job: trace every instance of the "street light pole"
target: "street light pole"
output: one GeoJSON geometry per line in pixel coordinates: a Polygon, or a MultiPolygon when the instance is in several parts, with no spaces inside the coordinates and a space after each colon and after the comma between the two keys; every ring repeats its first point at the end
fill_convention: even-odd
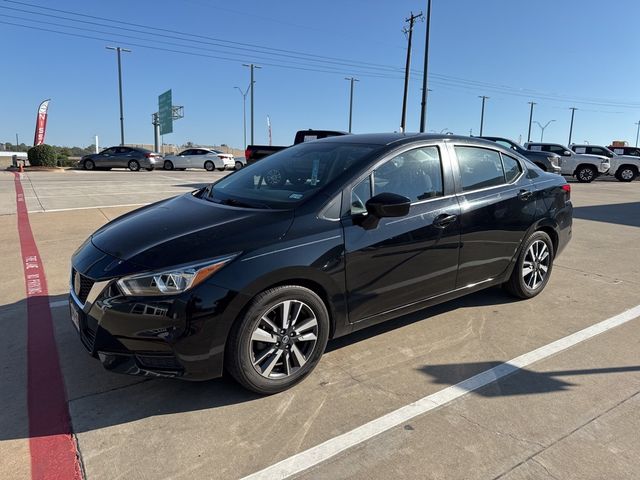
{"type": "Polygon", "coordinates": [[[573,128],[575,111],[578,109],[575,107],[570,107],[570,109],[572,112],[571,116],[570,129],[568,142],[568,146],[570,146],[571,145],[572,133],[573,128]]]}
{"type": "Polygon", "coordinates": [[[482,99],[481,115],[480,128],[480,132],[479,136],[483,136],[483,129],[484,117],[485,103],[486,99],[489,99],[490,97],[482,95],[482,96],[477,97],[482,99]]]}
{"type": "Polygon", "coordinates": [[[250,68],[250,132],[251,130],[250,136],[251,144],[255,143],[254,142],[254,83],[255,85],[254,76],[254,69],[259,69],[263,67],[261,67],[252,63],[250,64],[243,64],[243,66],[250,68]]]}
{"type": "Polygon", "coordinates": [[[532,123],[536,123],[541,129],[541,136],[540,140],[542,143],[543,139],[544,131],[552,122],[555,122],[555,119],[551,119],[553,120],[548,121],[544,126],[539,123],[541,122],[535,121],[532,123]]]}
{"type": "Polygon", "coordinates": [[[113,47],[107,46],[106,49],[113,50],[117,51],[118,80],[119,90],[120,121],[120,128],[121,138],[120,145],[124,145],[125,142],[124,137],[124,126],[123,105],[122,82],[121,59],[121,52],[131,52],[131,50],[125,48],[119,47],[113,47]]]}
{"type": "Polygon", "coordinates": [[[638,141],[640,134],[640,121],[639,121],[634,124],[636,124],[638,128],[637,129],[636,139],[635,146],[638,147],[638,141]]]}
{"type": "Polygon", "coordinates": [[[532,121],[534,105],[537,103],[532,101],[527,103],[530,104],[530,115],[529,120],[528,131],[527,142],[530,142],[531,138],[531,133],[532,121]]]}
{"type": "Polygon", "coordinates": [[[359,80],[353,77],[345,77],[345,80],[349,80],[350,82],[350,92],[349,113],[349,121],[348,132],[351,133],[352,131],[352,122],[353,102],[354,82],[358,82],[359,80]]]}
{"type": "Polygon", "coordinates": [[[431,5],[431,0],[427,0],[426,28],[425,41],[425,48],[423,72],[422,96],[421,103],[420,133],[424,133],[426,129],[427,115],[428,80],[428,67],[429,51],[430,29],[431,5]]]}
{"type": "Polygon", "coordinates": [[[250,84],[244,92],[243,91],[240,87],[233,87],[239,91],[243,98],[243,136],[244,148],[246,149],[247,144],[246,139],[246,97],[248,93],[251,86],[250,84]]]}

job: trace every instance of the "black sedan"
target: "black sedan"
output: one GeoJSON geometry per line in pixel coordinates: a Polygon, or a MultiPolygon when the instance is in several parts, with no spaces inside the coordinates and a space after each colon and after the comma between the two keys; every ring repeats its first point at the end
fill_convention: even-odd
{"type": "Polygon", "coordinates": [[[125,215],[100,228],[72,255],[70,315],[86,348],[109,370],[130,374],[179,377],[200,380],[221,376],[224,368],[245,387],[264,394],[285,390],[306,377],[318,363],[329,339],[497,284],[523,300],[539,294],[549,281],[554,259],[570,240],[572,220],[571,188],[561,176],[544,172],[523,157],[493,142],[467,137],[397,134],[349,135],[306,143],[286,149],[197,191],[153,204],[125,215]]]}
{"type": "Polygon", "coordinates": [[[136,147],[116,146],[105,149],[99,153],[83,156],[80,162],[80,166],[87,170],[109,170],[112,168],[127,168],[132,171],[139,171],[143,169],[151,171],[158,165],[162,165],[162,156],[147,149],[136,147]]]}

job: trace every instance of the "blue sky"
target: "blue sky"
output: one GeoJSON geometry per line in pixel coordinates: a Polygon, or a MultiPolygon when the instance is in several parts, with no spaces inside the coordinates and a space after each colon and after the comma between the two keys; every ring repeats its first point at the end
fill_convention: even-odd
{"type": "MultiPolygon", "coordinates": [[[[266,115],[271,116],[274,144],[291,144],[295,131],[304,128],[347,129],[349,84],[343,77],[352,75],[360,79],[355,88],[353,132],[396,131],[400,124],[406,39],[402,32],[403,20],[412,12],[425,11],[426,0],[356,0],[313,2],[240,0],[228,1],[206,0],[59,0],[53,3],[42,0],[0,1],[0,22],[27,25],[30,29],[0,23],[2,66],[0,141],[32,142],[37,105],[42,99],[52,98],[46,143],[86,146],[99,134],[101,146],[119,143],[119,119],[115,52],[104,49],[105,45],[121,45],[134,51],[123,56],[126,143],[153,143],[151,113],[157,110],[157,96],[171,87],[175,104],[184,106],[185,118],[174,123],[174,133],[164,136],[165,143],[227,144],[242,148],[242,97],[234,87],[248,87],[250,73],[241,64],[251,62],[264,66],[256,72],[255,101],[255,143],[267,143],[266,115]],[[97,17],[91,18],[36,8],[29,4],[97,17]],[[104,39],[82,38],[50,32],[44,28],[104,39]],[[150,29],[109,22],[104,19],[147,25],[150,29]],[[157,48],[190,52],[196,55],[164,51],[157,48]],[[50,15],[81,20],[74,22],[50,15]]],[[[526,140],[530,100],[537,102],[533,118],[543,123],[555,120],[545,131],[545,141],[567,143],[571,106],[577,107],[573,138],[575,142],[606,143],[619,138],[635,143],[636,121],[640,120],[640,63],[634,58],[640,42],[630,19],[640,17],[640,3],[635,0],[594,1],[590,0],[433,0],[431,43],[428,130],[479,134],[480,95],[487,95],[484,133],[526,140]]],[[[410,85],[407,131],[419,130],[421,79],[414,73],[410,85]]],[[[422,70],[425,24],[416,24],[412,68],[422,70]]],[[[534,124],[531,137],[539,139],[540,129],[534,124]]]]}

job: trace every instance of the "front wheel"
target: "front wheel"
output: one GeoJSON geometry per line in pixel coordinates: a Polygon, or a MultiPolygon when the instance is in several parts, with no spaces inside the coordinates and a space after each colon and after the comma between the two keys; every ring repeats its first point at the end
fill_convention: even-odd
{"type": "Polygon", "coordinates": [[[235,169],[238,170],[242,169],[243,167],[243,166],[242,162],[238,161],[236,161],[235,164],[235,169]]]}
{"type": "Polygon", "coordinates": [[[524,299],[532,298],[542,292],[548,282],[552,270],[554,257],[554,249],[553,244],[548,234],[542,231],[536,231],[525,242],[517,260],[517,263],[509,279],[504,285],[505,289],[511,294],[516,297],[524,299]]]}
{"type": "Polygon", "coordinates": [[[95,167],[95,163],[91,160],[86,160],[84,163],[84,169],[89,170],[93,170],[95,167]]]}
{"type": "Polygon", "coordinates": [[[128,163],[128,168],[132,171],[139,171],[140,169],[140,165],[138,161],[134,160],[130,160],[128,163]]]}
{"type": "Polygon", "coordinates": [[[248,389],[261,394],[272,394],[288,389],[309,375],[319,361],[325,349],[329,333],[329,318],[326,306],[314,292],[304,287],[290,285],[269,289],[254,298],[244,316],[236,322],[227,341],[225,365],[228,371],[238,382],[248,389]]]}
{"type": "Polygon", "coordinates": [[[576,177],[580,183],[589,183],[593,181],[597,176],[597,172],[595,168],[591,166],[580,166],[576,172],[576,177]]]}

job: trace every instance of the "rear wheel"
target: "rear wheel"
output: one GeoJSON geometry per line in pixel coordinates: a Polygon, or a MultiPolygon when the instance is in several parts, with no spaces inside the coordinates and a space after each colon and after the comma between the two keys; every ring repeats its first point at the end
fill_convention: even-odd
{"type": "Polygon", "coordinates": [[[545,287],[548,281],[553,267],[554,251],[553,244],[548,234],[542,231],[535,231],[527,240],[524,244],[510,278],[504,285],[505,289],[511,294],[519,298],[526,299],[531,298],[539,294],[545,287]]]}
{"type": "Polygon", "coordinates": [[[228,371],[236,380],[246,388],[261,394],[271,394],[286,390],[309,375],[321,358],[327,343],[329,331],[329,318],[327,309],[322,300],[312,291],[304,287],[289,285],[270,289],[256,296],[251,303],[246,313],[233,327],[227,343],[225,364],[228,371]]]}
{"type": "Polygon", "coordinates": [[[95,167],[95,163],[91,160],[85,160],[84,165],[84,169],[89,170],[93,170],[95,167]]]}
{"type": "Polygon", "coordinates": [[[638,173],[636,169],[632,166],[626,166],[626,165],[619,168],[615,175],[617,180],[623,182],[631,182],[637,177],[638,173]]]}
{"type": "Polygon", "coordinates": [[[174,168],[174,167],[173,163],[169,160],[165,160],[163,166],[164,169],[167,170],[173,170],[174,168]]]}
{"type": "Polygon", "coordinates": [[[206,171],[213,171],[215,167],[213,162],[211,161],[207,161],[204,163],[204,167],[206,171]]]}
{"type": "Polygon", "coordinates": [[[138,161],[136,160],[130,160],[128,163],[128,168],[132,171],[139,171],[140,169],[140,165],[138,161]]]}
{"type": "Polygon", "coordinates": [[[586,164],[585,166],[580,166],[576,171],[575,175],[579,182],[584,183],[589,183],[593,181],[597,176],[597,172],[595,168],[586,164]]]}

